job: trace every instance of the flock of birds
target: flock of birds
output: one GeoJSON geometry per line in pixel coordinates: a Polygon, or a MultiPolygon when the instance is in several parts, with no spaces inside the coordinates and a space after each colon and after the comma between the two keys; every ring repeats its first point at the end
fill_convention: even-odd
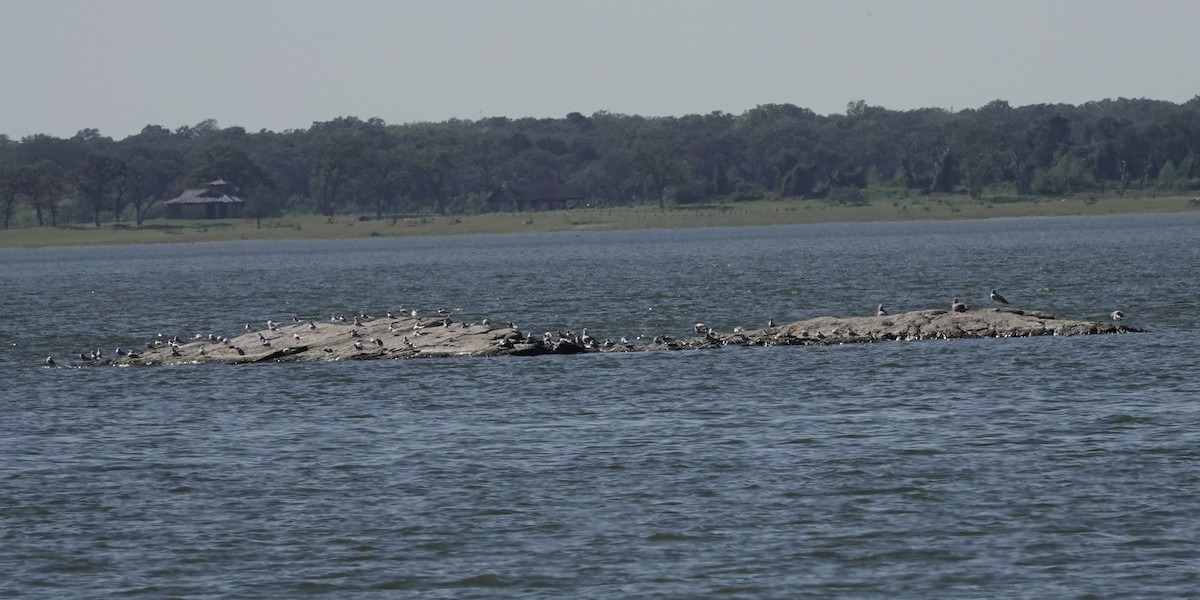
{"type": "MultiPolygon", "coordinates": [[[[992,303],[1007,305],[1011,303],[995,289],[991,289],[989,296],[992,303]]],[[[968,307],[960,298],[956,297],[952,300],[950,308],[951,312],[966,312],[968,307]]],[[[1121,321],[1126,318],[1122,310],[1115,310],[1110,314],[1110,318],[1115,321],[1121,321]]],[[[876,316],[885,316],[889,314],[882,303],[877,305],[876,316]]]]}
{"type": "MultiPolygon", "coordinates": [[[[514,340],[551,345],[568,343],[590,350],[614,349],[619,347],[632,348],[634,344],[648,341],[654,344],[672,344],[675,339],[665,335],[655,336],[648,340],[640,335],[633,340],[623,336],[617,342],[610,339],[599,340],[589,334],[586,327],[579,332],[558,330],[555,334],[547,331],[538,339],[532,333],[522,334],[516,323],[508,322],[507,326],[516,332],[514,336],[501,339],[498,343],[503,348],[513,348],[514,340]]],[[[180,347],[183,342],[178,336],[167,337],[160,333],[145,346],[149,350],[168,347],[173,357],[183,357],[180,347]]],[[[418,319],[420,312],[416,309],[402,309],[395,313],[386,311],[386,319],[393,320],[408,317],[416,320],[410,333],[414,337],[421,336],[426,325],[418,319]]],[[[222,345],[243,356],[247,352],[228,337],[211,334],[197,334],[190,340],[222,345]]],[[[362,327],[371,317],[363,310],[351,320],[334,312],[331,316],[330,322],[362,327]]],[[[703,323],[695,323],[693,332],[707,341],[721,342],[715,331],[703,323]]],[[[101,363],[107,358],[98,347],[89,353],[79,353],[78,358],[86,363],[101,363]]],[[[438,323],[443,327],[450,327],[455,321],[451,315],[451,309],[438,308],[438,323]]],[[[118,347],[114,351],[115,356],[136,359],[141,356],[137,351],[118,347]]],[[[969,307],[956,296],[951,303],[950,310],[957,313],[966,312],[969,307]]],[[[1010,305],[1009,301],[993,288],[988,296],[994,304],[1010,305]]],[[[259,330],[258,343],[264,347],[272,347],[271,341],[259,330]]],[[[1126,315],[1119,309],[1109,314],[1113,321],[1123,321],[1126,315]]],[[[266,323],[268,331],[279,331],[279,323],[269,319],[266,323]]],[[[890,315],[883,304],[878,303],[875,316],[890,315]]],[[[361,340],[355,339],[351,345],[357,352],[366,348],[361,340]]],[[[367,343],[381,347],[385,344],[382,339],[371,337],[367,343]]],[[[49,367],[57,366],[53,355],[45,357],[45,365],[49,367]]],[[[402,342],[407,348],[414,349],[415,345],[406,334],[402,342]]],[[[391,322],[387,330],[395,335],[403,333],[391,322]]],[[[292,315],[293,324],[300,324],[306,321],[297,315],[292,315]]],[[[308,330],[316,330],[317,326],[313,321],[307,320],[308,330]]],[[[247,334],[255,331],[249,322],[243,328],[247,334]]],[[[200,344],[198,355],[206,355],[205,345],[200,344]]],[[[465,322],[457,322],[460,326],[467,328],[476,324],[465,322]]],[[[485,318],[479,324],[490,328],[490,320],[485,318]]],[[[768,319],[767,328],[775,328],[774,319],[768,319]]],[[[361,337],[356,329],[351,329],[351,337],[361,337]]],[[[326,345],[322,350],[330,354],[335,351],[326,345]]],[[[733,333],[743,332],[745,328],[735,327],[733,333]]],[[[301,335],[293,333],[294,339],[299,340],[301,335]]]]}
{"type": "MultiPolygon", "coordinates": [[[[490,319],[485,318],[476,323],[455,320],[452,316],[453,309],[437,308],[435,318],[422,320],[419,309],[400,309],[395,312],[387,311],[386,318],[391,322],[388,326],[389,333],[402,337],[403,346],[414,350],[416,345],[409,337],[417,338],[425,334],[426,327],[435,325],[448,328],[455,325],[467,328],[477,325],[491,327],[490,319]],[[398,327],[400,318],[414,321],[410,328],[402,329],[398,327]]],[[[159,333],[155,338],[144,345],[147,351],[168,348],[172,357],[184,357],[182,345],[193,342],[200,342],[196,355],[207,356],[209,352],[205,345],[233,350],[238,356],[245,356],[247,352],[243,347],[236,344],[233,338],[215,334],[197,334],[188,340],[159,333]]],[[[374,319],[363,310],[349,318],[336,312],[330,315],[330,323],[353,325],[349,332],[350,338],[362,338],[357,328],[365,328],[365,323],[374,319]]],[[[273,348],[272,341],[263,332],[280,332],[281,323],[268,318],[265,329],[258,330],[247,321],[243,328],[245,334],[257,333],[257,344],[264,348],[273,348]]],[[[85,364],[104,364],[112,359],[98,348],[86,353],[80,353],[77,357],[85,364]]],[[[137,351],[117,347],[113,354],[120,358],[137,359],[143,356],[137,351]]],[[[303,319],[294,313],[291,318],[294,325],[306,323],[309,331],[317,330],[319,326],[312,320],[303,319]]],[[[353,339],[351,345],[357,352],[366,349],[362,339],[353,339]]],[[[370,337],[366,343],[379,347],[386,346],[382,338],[370,337]]],[[[52,355],[44,360],[46,366],[58,366],[52,355]]],[[[516,324],[510,321],[506,326],[519,332],[516,324]]],[[[301,333],[292,333],[294,341],[301,341],[301,333]]],[[[336,352],[332,347],[326,346],[321,349],[327,353],[336,352]]],[[[512,341],[507,338],[500,343],[507,343],[511,346],[512,341]]],[[[284,336],[275,336],[276,341],[284,336]]]]}

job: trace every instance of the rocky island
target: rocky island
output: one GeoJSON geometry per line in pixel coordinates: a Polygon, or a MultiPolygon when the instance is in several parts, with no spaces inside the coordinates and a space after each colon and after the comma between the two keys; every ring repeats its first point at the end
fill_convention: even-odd
{"type": "Polygon", "coordinates": [[[423,318],[409,313],[372,318],[364,314],[351,318],[334,315],[329,321],[316,322],[293,316],[287,324],[269,321],[260,329],[246,324],[243,334],[230,338],[211,334],[182,339],[160,335],[138,350],[117,349],[111,356],[99,350],[79,356],[79,364],[102,365],[140,365],[206,363],[234,364],[290,361],[396,359],[426,357],[535,355],[717,348],[727,346],[819,345],[944,339],[1017,337],[1130,333],[1144,330],[1117,322],[1061,319],[1043,312],[1005,307],[961,310],[924,310],[891,315],[852,317],[817,317],[759,329],[740,329],[722,333],[698,322],[686,336],[599,340],[588,334],[587,329],[539,334],[523,332],[514,324],[471,323],[458,321],[448,313],[423,318]]]}

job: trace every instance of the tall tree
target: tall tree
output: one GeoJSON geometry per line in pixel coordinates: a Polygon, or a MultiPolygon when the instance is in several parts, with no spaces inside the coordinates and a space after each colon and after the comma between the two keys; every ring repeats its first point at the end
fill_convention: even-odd
{"type": "Polygon", "coordinates": [[[405,158],[401,151],[395,148],[376,148],[367,151],[362,162],[359,178],[356,182],[361,190],[361,196],[369,200],[374,210],[377,219],[382,219],[385,213],[391,211],[407,177],[405,158]]]}
{"type": "Polygon", "coordinates": [[[135,222],[139,227],[143,224],[147,211],[156,203],[167,198],[173,185],[183,173],[183,159],[176,153],[168,151],[155,151],[147,148],[135,149],[128,162],[129,174],[129,198],[135,212],[135,222]]]}
{"type": "Polygon", "coordinates": [[[685,167],[683,145],[668,125],[668,120],[650,122],[638,131],[633,147],[638,172],[643,178],[651,193],[652,197],[657,199],[660,210],[665,210],[666,188],[684,177],[685,167]]]}
{"type": "Polygon", "coordinates": [[[361,138],[348,131],[340,131],[327,135],[323,135],[311,140],[307,150],[310,187],[315,197],[317,211],[331,219],[343,202],[343,196],[351,181],[358,173],[366,147],[361,138]]]}
{"type": "Polygon", "coordinates": [[[45,225],[45,212],[49,212],[52,227],[58,225],[58,201],[63,189],[62,171],[57,164],[48,160],[41,160],[37,162],[22,166],[18,174],[18,178],[22,192],[27,198],[36,215],[37,224],[41,226],[45,225]]]}
{"type": "Polygon", "coordinates": [[[8,164],[0,164],[0,206],[3,210],[3,229],[9,229],[18,198],[21,182],[18,167],[8,164]]]}
{"type": "Polygon", "coordinates": [[[75,172],[75,184],[91,214],[96,227],[101,226],[101,213],[107,210],[117,211],[123,204],[123,198],[128,182],[128,168],[126,163],[112,154],[97,152],[88,155],[75,172]]]}

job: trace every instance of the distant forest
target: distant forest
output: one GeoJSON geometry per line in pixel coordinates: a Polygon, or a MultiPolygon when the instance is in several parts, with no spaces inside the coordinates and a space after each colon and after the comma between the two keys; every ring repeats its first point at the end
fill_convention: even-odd
{"type": "Polygon", "coordinates": [[[222,128],[213,120],[172,130],[154,124],[120,141],[86,128],[68,139],[38,134],[15,141],[0,134],[0,200],[4,227],[142,222],[162,214],[161,202],[205,182],[222,179],[240,186],[247,201],[242,216],[265,217],[286,214],[446,215],[491,212],[486,198],[503,183],[560,183],[581,190],[591,205],[656,204],[661,207],[735,202],[766,198],[822,199],[834,204],[863,204],[873,197],[962,193],[988,203],[1083,193],[1122,194],[1130,190],[1191,193],[1200,188],[1200,98],[1182,104],[1142,99],[1102,100],[1077,106],[1060,104],[1013,107],[1003,100],[959,112],[930,108],[900,112],[853,101],[844,114],[823,115],[789,104],[766,104],[737,115],[722,113],[654,118],[600,112],[587,116],[576,112],[559,119],[503,118],[390,125],[380,120],[343,117],[297,130],[248,132],[240,127],[222,128]]]}

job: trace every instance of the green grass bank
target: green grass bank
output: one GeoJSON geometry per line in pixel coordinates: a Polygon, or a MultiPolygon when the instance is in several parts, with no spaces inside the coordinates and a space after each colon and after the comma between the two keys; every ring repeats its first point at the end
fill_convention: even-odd
{"type": "Polygon", "coordinates": [[[312,214],[263,219],[260,223],[252,219],[192,221],[160,219],[145,222],[144,226],[120,225],[15,228],[0,231],[0,248],[25,248],[141,244],[215,242],[241,240],[316,240],[435,235],[516,233],[583,230],[619,230],[772,225],[814,223],[975,219],[1047,216],[1083,216],[1146,213],[1180,213],[1200,210],[1200,198],[1185,196],[1129,196],[1077,197],[1058,199],[1011,198],[976,201],[964,196],[928,196],[873,201],[867,206],[836,206],[820,200],[765,200],[717,205],[671,206],[664,211],[655,206],[581,208],[570,210],[527,213],[415,217],[377,220],[356,215],[329,218],[312,214]]]}

